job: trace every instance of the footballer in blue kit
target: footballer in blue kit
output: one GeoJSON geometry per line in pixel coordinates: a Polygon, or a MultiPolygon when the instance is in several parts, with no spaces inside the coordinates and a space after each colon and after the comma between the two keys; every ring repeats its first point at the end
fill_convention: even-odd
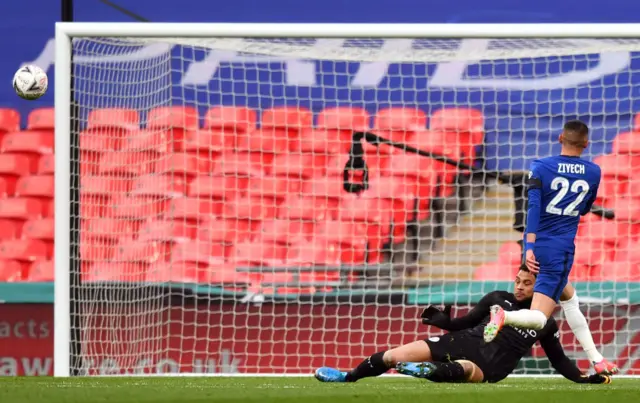
{"type": "Polygon", "coordinates": [[[570,326],[598,373],[616,373],[618,368],[604,359],[597,350],[585,318],[579,308],[577,296],[568,279],[573,263],[575,251],[574,242],[581,216],[589,213],[596,198],[601,176],[600,166],[580,157],[588,144],[588,126],[582,122],[576,120],[565,123],[559,138],[562,148],[560,155],[535,160],[531,166],[528,179],[528,207],[524,243],[525,263],[537,276],[531,308],[508,312],[498,306],[492,307],[490,321],[485,328],[484,335],[485,342],[491,342],[505,325],[531,329],[543,329],[559,301],[570,326]]]}

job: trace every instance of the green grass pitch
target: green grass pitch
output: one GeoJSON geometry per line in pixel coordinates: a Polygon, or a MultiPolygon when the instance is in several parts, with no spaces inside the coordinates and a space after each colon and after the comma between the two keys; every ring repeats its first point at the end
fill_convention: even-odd
{"type": "Polygon", "coordinates": [[[635,402],[640,401],[640,379],[615,379],[611,385],[577,385],[563,379],[519,378],[509,379],[497,384],[437,384],[414,379],[394,377],[364,380],[353,384],[322,384],[312,378],[251,378],[247,377],[163,378],[81,378],[74,379],[34,378],[0,378],[0,402],[5,403],[90,403],[94,402],[127,403],[151,402],[156,403],[239,402],[281,403],[400,402],[413,403],[420,402],[431,403],[440,402],[453,403],[492,402],[507,403],[582,403],[635,402]]]}

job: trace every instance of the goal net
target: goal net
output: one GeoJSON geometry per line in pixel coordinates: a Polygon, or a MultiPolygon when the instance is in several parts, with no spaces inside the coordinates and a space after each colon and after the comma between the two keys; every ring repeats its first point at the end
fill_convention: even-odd
{"type": "MultiPolygon", "coordinates": [[[[631,173],[640,163],[640,99],[635,78],[640,78],[640,39],[575,39],[567,38],[437,39],[385,38],[383,26],[369,38],[337,36],[293,38],[189,37],[102,36],[74,36],[71,48],[73,95],[80,141],[70,147],[81,174],[70,178],[80,200],[71,221],[70,236],[79,252],[70,256],[69,270],[78,272],[81,282],[67,291],[74,316],[68,321],[77,338],[69,366],[83,374],[230,373],[308,374],[323,364],[348,370],[369,354],[440,334],[440,330],[420,324],[420,313],[426,305],[452,306],[454,316],[466,313],[485,293],[500,289],[511,291],[520,262],[525,200],[523,180],[531,160],[558,152],[557,137],[565,120],[580,118],[591,126],[591,139],[585,156],[603,167],[603,181],[597,202],[600,213],[584,216],[577,240],[577,253],[571,275],[599,350],[628,374],[640,374],[640,256],[637,245],[640,196],[631,173]],[[355,131],[397,142],[397,147],[362,140],[368,189],[357,194],[344,191],[344,174],[355,131]],[[421,155],[406,151],[406,145],[428,152],[421,155]]],[[[538,346],[520,363],[517,374],[554,373],[538,346]]],[[[584,354],[558,311],[563,345],[583,369],[589,368],[584,354]]],[[[361,172],[348,172],[351,181],[362,181],[361,172]]],[[[58,161],[55,169],[69,169],[68,161],[58,161]]],[[[56,361],[68,352],[56,346],[56,361]]],[[[58,244],[56,253],[69,253],[58,244]]]]}

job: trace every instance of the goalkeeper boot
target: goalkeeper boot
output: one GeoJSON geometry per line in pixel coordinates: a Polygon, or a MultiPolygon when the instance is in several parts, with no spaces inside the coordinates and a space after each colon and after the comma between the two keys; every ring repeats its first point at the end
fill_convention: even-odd
{"type": "Polygon", "coordinates": [[[347,373],[334,368],[328,367],[321,367],[316,370],[314,374],[315,378],[322,382],[346,382],[346,377],[347,373]]]}
{"type": "Polygon", "coordinates": [[[424,379],[429,379],[430,375],[435,371],[436,365],[430,362],[401,362],[396,364],[396,371],[401,374],[424,379]]]}
{"type": "Polygon", "coordinates": [[[494,340],[497,336],[500,331],[503,327],[505,322],[505,312],[503,308],[498,305],[493,305],[490,310],[490,321],[485,325],[484,332],[484,341],[488,343],[494,340]]]}
{"type": "Polygon", "coordinates": [[[602,375],[613,375],[619,372],[619,368],[614,364],[610,362],[603,358],[600,362],[593,362],[594,369],[597,374],[602,375]]]}

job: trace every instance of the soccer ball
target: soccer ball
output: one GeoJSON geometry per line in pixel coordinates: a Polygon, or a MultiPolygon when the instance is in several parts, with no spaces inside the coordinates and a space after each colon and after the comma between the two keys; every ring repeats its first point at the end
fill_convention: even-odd
{"type": "Polygon", "coordinates": [[[13,79],[13,87],[18,96],[27,100],[34,100],[39,98],[46,93],[48,86],[48,77],[44,70],[37,66],[33,65],[25,65],[16,72],[13,79]]]}

